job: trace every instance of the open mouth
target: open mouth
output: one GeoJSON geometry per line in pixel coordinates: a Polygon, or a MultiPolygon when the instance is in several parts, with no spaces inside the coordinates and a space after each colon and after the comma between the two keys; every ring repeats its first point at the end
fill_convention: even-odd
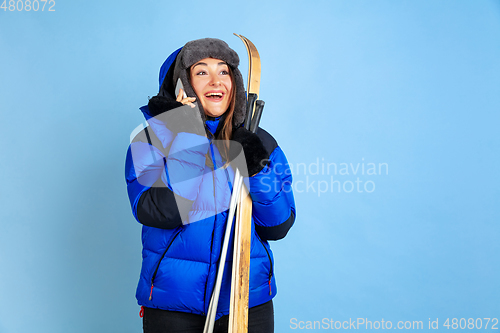
{"type": "Polygon", "coordinates": [[[205,97],[211,100],[215,101],[219,101],[223,99],[224,95],[222,92],[211,92],[206,94],[205,93],[205,97]]]}

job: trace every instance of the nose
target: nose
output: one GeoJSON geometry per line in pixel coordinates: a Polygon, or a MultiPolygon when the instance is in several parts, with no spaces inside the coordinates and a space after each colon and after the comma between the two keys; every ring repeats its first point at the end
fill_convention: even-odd
{"type": "Polygon", "coordinates": [[[219,75],[215,74],[211,74],[210,77],[210,85],[214,86],[218,86],[222,83],[221,82],[219,75]]]}

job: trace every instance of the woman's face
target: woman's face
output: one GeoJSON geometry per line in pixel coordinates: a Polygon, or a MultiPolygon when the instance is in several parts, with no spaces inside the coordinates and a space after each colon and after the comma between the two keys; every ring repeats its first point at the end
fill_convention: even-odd
{"type": "Polygon", "coordinates": [[[225,113],[229,106],[230,102],[232,87],[232,81],[228,66],[225,62],[219,59],[209,58],[205,58],[194,64],[190,69],[190,78],[191,84],[197,96],[198,101],[201,102],[206,115],[214,117],[217,117],[225,113]]]}

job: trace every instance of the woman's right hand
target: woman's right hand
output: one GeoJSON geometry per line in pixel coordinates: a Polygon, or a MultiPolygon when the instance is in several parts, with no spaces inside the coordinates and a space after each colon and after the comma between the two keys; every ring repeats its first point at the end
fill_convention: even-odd
{"type": "Polygon", "coordinates": [[[181,89],[180,88],[179,93],[176,99],[177,102],[181,102],[184,105],[189,105],[192,107],[190,108],[194,108],[196,106],[192,103],[197,99],[194,97],[183,97],[184,93],[183,89],[181,89]]]}

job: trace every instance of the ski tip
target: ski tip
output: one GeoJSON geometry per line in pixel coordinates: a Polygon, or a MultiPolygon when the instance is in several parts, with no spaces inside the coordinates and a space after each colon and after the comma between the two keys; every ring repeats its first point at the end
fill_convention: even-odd
{"type": "Polygon", "coordinates": [[[248,39],[242,35],[234,33],[233,34],[238,37],[243,41],[246,42],[248,39]]]}

